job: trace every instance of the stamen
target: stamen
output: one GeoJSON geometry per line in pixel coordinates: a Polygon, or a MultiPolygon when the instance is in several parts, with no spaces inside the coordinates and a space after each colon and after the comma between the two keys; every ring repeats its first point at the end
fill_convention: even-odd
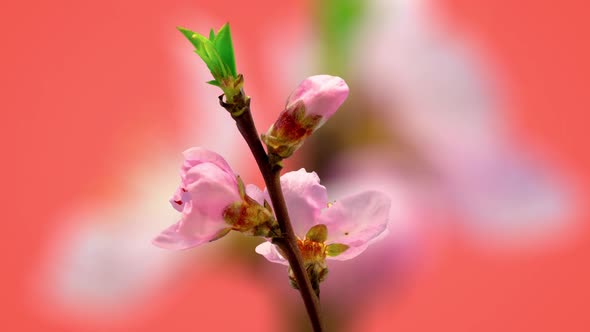
{"type": "Polygon", "coordinates": [[[315,242],[308,239],[300,240],[302,239],[297,239],[297,244],[302,254],[304,260],[311,260],[324,259],[326,256],[325,252],[326,246],[324,243],[315,242]]]}

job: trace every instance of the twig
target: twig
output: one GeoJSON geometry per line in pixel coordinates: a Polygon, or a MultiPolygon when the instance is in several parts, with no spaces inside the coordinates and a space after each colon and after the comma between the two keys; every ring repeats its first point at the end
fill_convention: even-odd
{"type": "Polygon", "coordinates": [[[250,111],[250,99],[242,92],[230,104],[223,102],[223,95],[219,97],[221,105],[231,113],[241,134],[249,147],[256,161],[265,183],[270,197],[275,215],[283,237],[274,238],[272,242],[279,247],[289,263],[298,286],[314,331],[319,332],[325,331],[321,319],[319,299],[316,295],[304,266],[303,261],[289,217],[280,182],[281,165],[271,162],[261,142],[250,111]]]}

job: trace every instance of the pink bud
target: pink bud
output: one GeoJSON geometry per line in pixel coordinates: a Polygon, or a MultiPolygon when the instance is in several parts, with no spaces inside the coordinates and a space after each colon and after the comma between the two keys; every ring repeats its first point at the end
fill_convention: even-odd
{"type": "Polygon", "coordinates": [[[303,144],[304,140],[325,123],[337,110],[348,96],[349,89],[344,80],[339,77],[324,75],[310,76],[302,82],[288,98],[286,107],[280,114],[276,121],[263,136],[263,140],[267,146],[270,154],[277,156],[281,159],[287,158],[303,144]]]}
{"type": "Polygon", "coordinates": [[[305,109],[306,115],[318,115],[322,117],[323,122],[333,115],[342,104],[349,94],[349,88],[343,79],[337,76],[323,75],[317,75],[306,78],[293,92],[288,98],[287,103],[286,110],[290,109],[299,102],[303,102],[305,109]]]}

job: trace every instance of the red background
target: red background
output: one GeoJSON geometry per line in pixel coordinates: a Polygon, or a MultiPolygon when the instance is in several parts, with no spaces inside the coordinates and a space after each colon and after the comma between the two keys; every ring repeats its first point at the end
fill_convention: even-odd
{"type": "MultiPolygon", "coordinates": [[[[279,29],[283,18],[305,25],[310,20],[309,3],[293,1],[216,1],[34,1],[4,2],[1,6],[1,97],[3,216],[1,274],[0,326],[7,331],[101,331],[106,329],[77,316],[46,317],[31,308],[26,287],[41,259],[47,236],[58,226],[54,214],[81,197],[97,199],[115,196],[129,164],[151,152],[149,148],[162,140],[183,147],[175,135],[180,109],[175,90],[183,83],[164,48],[181,43],[182,36],[174,30],[174,25],[193,26],[195,14],[210,17],[215,24],[231,21],[235,41],[247,46],[237,58],[244,72],[259,91],[272,90],[272,77],[265,76],[257,59],[264,48],[260,41],[265,29],[279,29]]],[[[368,307],[361,308],[350,331],[589,331],[590,325],[587,302],[590,298],[590,239],[586,211],[579,210],[573,220],[584,225],[570,241],[541,251],[492,255],[475,250],[452,231],[444,235],[438,250],[439,260],[418,273],[402,296],[387,288],[373,298],[368,307]]],[[[568,1],[449,0],[436,2],[436,8],[450,16],[454,25],[476,36],[509,76],[508,86],[517,100],[509,116],[522,138],[552,157],[576,187],[582,209],[587,207],[590,161],[588,125],[590,61],[588,6],[582,1],[568,1]]],[[[253,277],[235,266],[231,277],[218,277],[226,267],[219,264],[218,268],[192,275],[190,267],[171,291],[162,290],[154,299],[125,322],[107,329],[126,331],[244,330],[263,331],[280,330],[280,322],[260,320],[250,314],[274,306],[253,277]]],[[[269,109],[283,102],[279,98],[266,101],[261,109],[269,109]]]]}

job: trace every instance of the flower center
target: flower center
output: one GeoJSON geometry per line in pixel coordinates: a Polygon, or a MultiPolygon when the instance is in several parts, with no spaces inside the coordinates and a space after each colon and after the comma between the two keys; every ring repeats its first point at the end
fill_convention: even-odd
{"type": "Polygon", "coordinates": [[[297,244],[302,255],[302,257],[305,261],[324,260],[326,257],[326,244],[318,242],[307,239],[297,239],[297,244]]]}

